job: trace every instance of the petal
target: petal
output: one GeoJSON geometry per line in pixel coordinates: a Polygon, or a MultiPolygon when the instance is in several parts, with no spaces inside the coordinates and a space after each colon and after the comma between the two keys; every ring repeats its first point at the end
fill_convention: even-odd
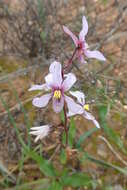
{"type": "Polygon", "coordinates": [[[67,96],[65,96],[65,101],[66,101],[69,112],[71,112],[75,114],[82,114],[84,111],[82,107],[83,106],[78,105],[80,104],[75,103],[73,99],[67,96]]]}
{"type": "Polygon", "coordinates": [[[63,85],[64,91],[65,91],[69,90],[73,85],[76,81],[76,77],[73,73],[69,73],[69,75],[68,73],[64,81],[63,82],[62,87],[63,85]]]}
{"type": "Polygon", "coordinates": [[[93,120],[93,122],[97,128],[101,128],[100,127],[99,123],[95,120],[93,120]]]}
{"type": "Polygon", "coordinates": [[[64,103],[64,97],[62,96],[60,100],[58,100],[55,98],[53,98],[53,110],[57,113],[58,113],[63,109],[64,103]]]}
{"type": "Polygon", "coordinates": [[[96,121],[94,116],[90,113],[86,111],[83,113],[83,115],[84,117],[89,120],[92,120],[96,127],[99,128],[100,128],[100,126],[98,122],[96,121]]]}
{"type": "Polygon", "coordinates": [[[30,131],[30,135],[31,134],[38,137],[35,138],[35,142],[36,142],[40,139],[42,139],[48,135],[50,130],[51,125],[50,127],[50,125],[45,125],[43,126],[30,128],[32,129],[29,129],[33,131],[30,131]]]}
{"type": "Polygon", "coordinates": [[[76,97],[78,102],[82,105],[86,104],[85,103],[85,97],[84,93],[83,93],[79,91],[69,91],[69,92],[72,96],[76,97]]]}
{"type": "Polygon", "coordinates": [[[78,46],[78,38],[65,26],[63,26],[63,29],[65,33],[71,37],[76,47],[78,46]]]}
{"type": "Polygon", "coordinates": [[[74,113],[70,111],[67,113],[67,117],[71,117],[77,114],[75,113],[74,113]]]}
{"type": "Polygon", "coordinates": [[[79,35],[79,39],[83,41],[84,41],[86,35],[88,31],[88,23],[85,16],[83,16],[82,21],[82,29],[79,35]]]}
{"type": "Polygon", "coordinates": [[[90,113],[86,111],[84,111],[83,115],[86,119],[90,120],[94,120],[95,119],[93,115],[90,113]]]}
{"type": "Polygon", "coordinates": [[[51,97],[51,94],[47,94],[43,95],[44,96],[34,98],[32,102],[34,106],[41,108],[41,107],[45,107],[48,103],[51,97]]]}
{"type": "Polygon", "coordinates": [[[96,50],[93,51],[87,50],[84,52],[87,57],[90,58],[94,58],[98,59],[102,61],[106,61],[106,59],[101,52],[100,52],[96,50]]]}
{"type": "Polygon", "coordinates": [[[62,77],[62,67],[60,63],[56,61],[54,61],[51,65],[49,69],[49,71],[50,71],[52,75],[53,81],[52,81],[54,86],[61,86],[62,80],[63,80],[62,77]]]}
{"type": "Polygon", "coordinates": [[[50,89],[52,87],[53,83],[53,74],[52,73],[48,73],[50,74],[46,75],[45,80],[46,84],[50,89]]]}
{"type": "Polygon", "coordinates": [[[49,70],[49,72],[53,73],[59,71],[57,70],[61,70],[61,64],[59,62],[55,61],[50,65],[49,70]]]}
{"type": "Polygon", "coordinates": [[[42,89],[46,90],[47,89],[47,85],[45,84],[41,84],[43,85],[32,85],[31,88],[28,89],[28,91],[39,90],[44,90],[42,89]]]}

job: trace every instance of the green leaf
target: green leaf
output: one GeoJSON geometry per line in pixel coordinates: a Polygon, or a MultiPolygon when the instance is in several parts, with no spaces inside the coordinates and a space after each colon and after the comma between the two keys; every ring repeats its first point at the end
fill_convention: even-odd
{"type": "Polygon", "coordinates": [[[122,168],[118,166],[112,164],[104,161],[102,160],[97,159],[87,153],[84,153],[82,160],[83,159],[82,161],[86,159],[91,160],[89,161],[95,162],[95,163],[103,166],[104,167],[109,167],[114,169],[124,174],[125,175],[127,175],[127,169],[126,168],[122,168]]]}
{"type": "Polygon", "coordinates": [[[28,151],[27,153],[29,156],[30,157],[37,162],[37,163],[39,167],[40,171],[42,171],[42,173],[46,176],[51,177],[55,177],[57,175],[56,172],[56,171],[51,163],[43,158],[43,157],[39,155],[34,151],[28,151]]]}
{"type": "Polygon", "coordinates": [[[92,134],[98,130],[98,128],[93,128],[91,129],[83,134],[84,135],[81,135],[77,143],[76,144],[76,148],[80,148],[81,145],[86,139],[87,138],[92,135],[92,134]]]}
{"type": "Polygon", "coordinates": [[[120,149],[123,153],[127,154],[127,150],[125,148],[122,140],[121,139],[121,138],[112,128],[108,127],[106,119],[107,115],[107,106],[101,106],[97,107],[99,108],[99,115],[101,123],[101,127],[103,127],[104,131],[112,142],[114,142],[120,149]]]}
{"type": "Polygon", "coordinates": [[[69,140],[68,138],[68,143],[71,148],[72,148],[75,138],[76,132],[76,128],[75,123],[73,117],[72,117],[70,121],[70,126],[68,134],[69,140]]]}
{"type": "Polygon", "coordinates": [[[62,190],[63,188],[63,187],[60,182],[55,181],[54,180],[48,190],[62,190]]]}
{"type": "Polygon", "coordinates": [[[107,114],[107,106],[103,105],[98,107],[99,109],[99,115],[102,122],[106,120],[107,114]]]}
{"type": "Polygon", "coordinates": [[[65,149],[62,149],[61,152],[60,156],[60,160],[62,164],[65,164],[67,160],[67,157],[65,149]]]}
{"type": "Polygon", "coordinates": [[[82,187],[84,186],[91,187],[92,183],[92,180],[91,179],[87,174],[83,173],[72,173],[74,174],[70,175],[69,174],[65,176],[62,176],[61,178],[62,182],[65,186],[78,187],[82,187]]]}
{"type": "Polygon", "coordinates": [[[43,42],[45,42],[47,38],[47,33],[43,31],[44,32],[41,32],[40,36],[43,42]]]}

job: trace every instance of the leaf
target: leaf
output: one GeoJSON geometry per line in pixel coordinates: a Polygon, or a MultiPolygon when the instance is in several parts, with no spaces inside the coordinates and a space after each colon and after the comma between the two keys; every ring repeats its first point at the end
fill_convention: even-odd
{"type": "Polygon", "coordinates": [[[42,42],[46,42],[47,37],[47,33],[44,31],[42,32],[41,32],[40,36],[42,40],[42,42]]]}
{"type": "Polygon", "coordinates": [[[65,149],[62,149],[61,152],[60,156],[60,160],[62,164],[65,164],[67,160],[67,157],[65,149]]]}
{"type": "Polygon", "coordinates": [[[83,134],[84,135],[81,135],[77,143],[76,144],[76,148],[80,148],[81,145],[86,139],[87,138],[92,135],[92,134],[98,130],[98,128],[93,128],[91,129],[83,134]]]}
{"type": "Polygon", "coordinates": [[[37,162],[37,163],[39,167],[39,168],[45,176],[51,177],[55,177],[57,175],[56,172],[56,171],[51,163],[43,158],[43,157],[39,155],[34,151],[28,151],[27,153],[29,156],[30,157],[37,162]]]}
{"type": "Polygon", "coordinates": [[[83,156],[83,160],[86,159],[91,160],[89,161],[95,162],[95,163],[103,166],[104,167],[109,167],[114,169],[122,173],[127,176],[127,169],[126,168],[122,168],[118,166],[112,164],[104,161],[102,160],[97,159],[90,155],[86,152],[86,154],[85,152],[83,156]]]}
{"type": "Polygon", "coordinates": [[[68,137],[68,143],[71,148],[72,148],[75,138],[76,132],[76,128],[75,123],[73,117],[72,117],[70,121],[70,126],[68,134],[69,139],[68,137]]]}
{"type": "Polygon", "coordinates": [[[30,190],[34,188],[32,187],[35,187],[34,190],[36,189],[37,190],[38,189],[37,186],[41,186],[41,189],[48,190],[49,184],[50,183],[49,179],[43,178],[44,179],[40,179],[30,182],[29,182],[22,184],[18,185],[15,187],[13,187],[13,190],[30,190]]]}
{"type": "Polygon", "coordinates": [[[72,173],[74,174],[70,175],[69,174],[65,176],[61,177],[62,183],[66,186],[76,187],[80,187],[84,186],[91,187],[92,183],[92,180],[91,179],[87,174],[83,173],[72,173]]]}
{"type": "Polygon", "coordinates": [[[101,123],[102,128],[103,126],[104,131],[110,139],[110,140],[116,144],[120,149],[120,151],[121,149],[123,153],[127,154],[127,151],[124,146],[123,142],[120,137],[112,128],[108,127],[106,119],[107,115],[107,106],[99,106],[99,115],[101,123]]]}
{"type": "Polygon", "coordinates": [[[60,182],[55,181],[54,180],[48,190],[62,190],[63,188],[63,187],[60,182]]]}

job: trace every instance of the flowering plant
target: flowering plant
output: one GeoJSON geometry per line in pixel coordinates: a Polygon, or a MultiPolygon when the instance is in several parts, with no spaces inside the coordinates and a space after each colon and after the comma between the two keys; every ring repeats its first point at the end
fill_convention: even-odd
{"type": "MultiPolygon", "coordinates": [[[[29,91],[38,90],[43,90],[48,92],[40,97],[35,97],[32,102],[34,106],[41,108],[45,107],[50,101],[51,100],[52,101],[52,105],[54,112],[58,113],[62,111],[63,109],[64,113],[64,117],[65,121],[63,125],[66,135],[66,144],[68,144],[68,118],[70,117],[78,114],[89,120],[92,120],[96,127],[100,128],[99,124],[89,111],[89,105],[85,103],[85,96],[83,92],[77,91],[70,91],[70,90],[76,81],[76,77],[73,73],[69,73],[65,74],[65,70],[67,72],[71,64],[72,66],[73,60],[74,60],[78,58],[82,63],[87,63],[84,59],[84,55],[89,58],[96,58],[102,61],[106,60],[102,53],[96,50],[92,51],[89,50],[88,45],[86,42],[85,37],[88,31],[88,24],[86,19],[83,15],[82,22],[82,29],[79,34],[79,40],[67,27],[63,26],[63,28],[64,32],[71,37],[75,45],[75,49],[73,54],[71,58],[66,66],[67,67],[62,67],[62,66],[59,62],[55,61],[51,64],[49,68],[49,72],[45,77],[45,83],[41,85],[33,85],[29,90],[29,91]],[[66,95],[68,91],[71,96],[72,96],[77,99],[76,103],[71,97],[66,95]]],[[[50,131],[51,125],[43,125],[45,126],[35,127],[31,128],[31,134],[36,136],[35,141],[39,141],[38,140],[43,138],[48,135],[50,131]]]]}

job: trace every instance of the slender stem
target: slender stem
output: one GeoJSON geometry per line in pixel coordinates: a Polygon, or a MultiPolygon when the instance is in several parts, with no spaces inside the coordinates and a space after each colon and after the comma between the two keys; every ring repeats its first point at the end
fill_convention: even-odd
{"type": "MultiPolygon", "coordinates": [[[[66,135],[66,145],[68,145],[68,134],[67,121],[67,114],[66,107],[66,103],[64,103],[64,118],[65,122],[64,123],[64,128],[66,135]]],[[[62,77],[64,80],[64,71],[69,68],[72,63],[74,57],[78,49],[79,48],[75,48],[75,49],[71,57],[68,61],[67,65],[64,67],[63,66],[62,73],[62,77]]]]}
{"type": "Polygon", "coordinates": [[[71,66],[73,59],[78,49],[79,48],[75,48],[75,49],[71,57],[68,61],[67,65],[63,68],[65,70],[69,67],[71,66]]]}
{"type": "Polygon", "coordinates": [[[64,123],[64,127],[66,135],[66,145],[68,145],[68,134],[67,121],[67,117],[66,108],[66,104],[64,102],[64,118],[65,122],[64,123]]]}

